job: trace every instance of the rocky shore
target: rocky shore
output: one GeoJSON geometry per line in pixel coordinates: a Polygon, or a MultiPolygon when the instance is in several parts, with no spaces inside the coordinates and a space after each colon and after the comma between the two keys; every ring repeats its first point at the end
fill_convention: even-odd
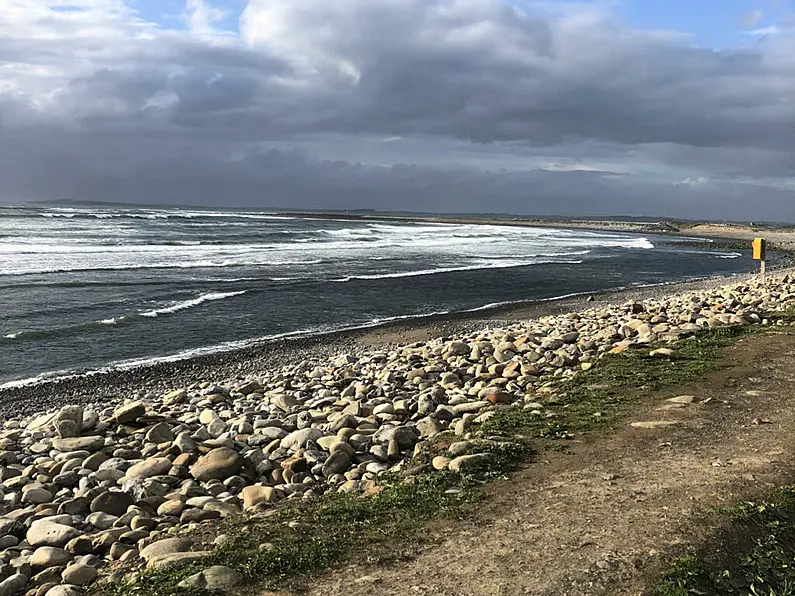
{"type": "Polygon", "coordinates": [[[690,282],[627,289],[609,290],[599,293],[545,301],[531,301],[486,309],[475,312],[457,312],[416,318],[406,322],[398,321],[374,327],[335,332],[312,337],[300,337],[267,342],[249,347],[173,361],[167,361],[124,370],[111,370],[8,388],[0,388],[0,420],[14,415],[29,414],[63,405],[84,404],[95,402],[111,403],[152,392],[165,392],[176,386],[187,385],[204,380],[239,379],[308,358],[323,360],[366,348],[389,350],[403,344],[445,336],[464,335],[489,326],[510,324],[514,321],[580,310],[590,305],[607,305],[623,299],[642,300],[660,298],[673,291],[698,290],[735,282],[748,276],[732,276],[707,278],[690,282]]]}
{"type": "MultiPolygon", "coordinates": [[[[650,356],[675,359],[676,351],[663,346],[704,330],[731,326],[782,324],[774,314],[795,304],[795,275],[781,273],[763,282],[755,277],[715,288],[706,283],[668,295],[659,290],[642,300],[594,303],[590,308],[454,331],[442,337],[339,354],[312,352],[310,357],[283,361],[258,371],[242,370],[211,380],[200,370],[190,383],[187,375],[157,390],[130,388],[126,400],[115,403],[83,395],[81,401],[45,411],[6,413],[0,437],[0,596],[26,593],[51,596],[75,595],[100,576],[113,578],[140,567],[163,569],[199,560],[208,552],[193,550],[183,534],[203,523],[233,515],[267,511],[283,500],[313,499],[330,492],[372,494],[381,490],[385,472],[408,474],[448,469],[458,473],[488,463],[489,454],[475,452],[474,430],[501,408],[523,408],[543,418],[559,383],[593,366],[601,357],[637,347],[649,350],[650,356]],[[446,455],[434,458],[429,466],[417,467],[417,457],[443,431],[455,437],[446,455]]],[[[226,590],[242,579],[236,569],[210,567],[186,579],[184,585],[226,590]]]]}

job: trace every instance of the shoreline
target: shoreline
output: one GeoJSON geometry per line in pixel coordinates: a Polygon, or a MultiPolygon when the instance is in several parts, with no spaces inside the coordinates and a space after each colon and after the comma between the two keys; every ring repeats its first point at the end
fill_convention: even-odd
{"type": "MultiPolygon", "coordinates": [[[[130,398],[140,398],[149,393],[163,393],[178,387],[218,379],[241,379],[305,360],[314,361],[338,356],[347,352],[387,350],[398,346],[477,330],[518,321],[571,312],[588,307],[612,304],[621,301],[655,298],[684,291],[709,288],[756,277],[752,272],[727,276],[711,276],[683,282],[674,282],[631,288],[620,288],[542,300],[531,300],[473,310],[419,316],[406,320],[391,321],[377,325],[329,332],[318,335],[269,340],[247,346],[171,361],[162,361],[126,369],[110,369],[77,374],[0,390],[0,419],[53,409],[65,404],[101,404],[106,406],[130,398]]],[[[777,267],[778,273],[787,270],[787,266],[777,267]]]]}

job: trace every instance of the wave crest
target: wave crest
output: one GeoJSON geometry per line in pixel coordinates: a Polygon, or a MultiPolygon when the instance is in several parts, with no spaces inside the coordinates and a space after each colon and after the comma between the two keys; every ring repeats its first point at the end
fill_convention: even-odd
{"type": "Polygon", "coordinates": [[[145,312],[139,314],[143,317],[154,318],[166,314],[170,314],[194,307],[208,301],[214,301],[245,294],[246,290],[221,293],[210,293],[202,295],[194,299],[178,302],[166,307],[145,312]]]}

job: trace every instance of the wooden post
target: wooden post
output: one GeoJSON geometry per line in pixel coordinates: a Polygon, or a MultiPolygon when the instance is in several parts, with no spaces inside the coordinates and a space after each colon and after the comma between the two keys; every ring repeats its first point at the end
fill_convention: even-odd
{"type": "Polygon", "coordinates": [[[760,273],[763,280],[765,279],[766,259],[766,240],[763,238],[755,238],[752,243],[753,253],[753,260],[760,260],[760,273]]]}

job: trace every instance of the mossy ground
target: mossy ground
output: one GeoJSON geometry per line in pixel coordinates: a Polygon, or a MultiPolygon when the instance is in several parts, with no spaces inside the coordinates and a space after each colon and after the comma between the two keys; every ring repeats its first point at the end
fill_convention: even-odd
{"type": "MultiPolygon", "coordinates": [[[[246,584],[272,588],[298,584],[307,576],[351,560],[385,563],[398,561],[416,552],[417,545],[428,539],[427,524],[433,521],[468,516],[479,496],[478,485],[505,474],[529,461],[536,447],[559,448],[573,435],[596,430],[608,430],[641,396],[668,387],[690,383],[721,367],[721,350],[750,330],[746,328],[734,328],[706,332],[674,344],[676,359],[650,358],[648,346],[601,358],[593,368],[561,384],[555,396],[548,397],[541,414],[519,406],[503,408],[483,424],[472,426],[473,436],[477,438],[475,451],[489,451],[493,455],[488,466],[466,475],[446,471],[423,474],[406,479],[395,475],[387,479],[383,491],[368,497],[334,494],[306,502],[287,502],[259,517],[240,516],[221,523],[214,531],[232,538],[205,560],[185,568],[171,571],[143,571],[135,580],[103,588],[101,592],[115,596],[166,596],[174,594],[197,595],[207,593],[199,589],[184,590],[176,586],[182,579],[210,565],[229,565],[244,574],[246,584]]],[[[446,435],[438,446],[440,452],[455,439],[446,435]]]]}

